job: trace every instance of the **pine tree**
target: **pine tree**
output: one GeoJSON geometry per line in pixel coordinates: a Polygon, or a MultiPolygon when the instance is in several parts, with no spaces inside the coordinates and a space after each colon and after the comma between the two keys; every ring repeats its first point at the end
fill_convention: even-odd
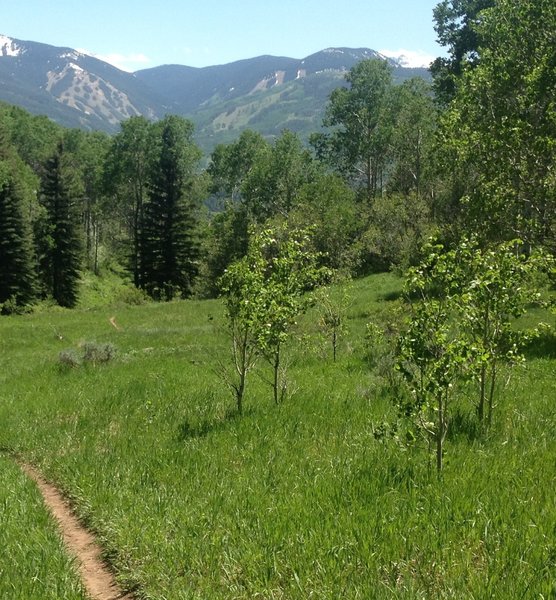
{"type": "Polygon", "coordinates": [[[8,161],[0,160],[0,305],[4,305],[3,311],[13,310],[28,304],[35,298],[35,275],[33,257],[32,240],[29,225],[24,215],[23,204],[23,197],[17,181],[17,164],[12,164],[8,161]]]}
{"type": "Polygon", "coordinates": [[[63,166],[63,148],[61,143],[56,152],[47,162],[41,188],[41,201],[45,209],[45,216],[40,225],[39,245],[40,251],[40,271],[45,291],[60,305],[71,308],[76,305],[78,294],[79,270],[81,265],[82,249],[82,242],[79,234],[80,228],[75,199],[72,197],[70,180],[63,166]]]}
{"type": "Polygon", "coordinates": [[[142,285],[153,298],[168,300],[178,296],[185,297],[190,295],[193,281],[197,273],[198,245],[195,234],[196,224],[196,204],[194,198],[194,168],[200,156],[200,152],[191,140],[192,128],[190,123],[178,117],[169,116],[160,123],[159,147],[150,178],[149,197],[144,210],[143,241],[141,248],[142,285]]]}

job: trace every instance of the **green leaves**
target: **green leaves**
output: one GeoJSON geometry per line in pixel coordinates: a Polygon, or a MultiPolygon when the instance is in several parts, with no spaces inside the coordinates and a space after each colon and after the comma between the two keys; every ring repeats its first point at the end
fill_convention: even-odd
{"type": "Polygon", "coordinates": [[[338,88],[332,92],[324,121],[325,126],[332,128],[331,133],[313,135],[312,142],[320,158],[328,160],[341,174],[355,181],[369,200],[378,192],[386,163],[386,159],[389,142],[392,132],[392,109],[393,88],[391,70],[386,61],[373,59],[360,62],[349,71],[345,78],[350,88],[338,88]]]}
{"type": "Polygon", "coordinates": [[[464,69],[476,65],[479,58],[479,51],[482,39],[477,30],[477,25],[481,17],[480,12],[494,5],[494,0],[443,0],[434,9],[435,30],[438,35],[438,42],[448,50],[449,58],[437,58],[430,67],[434,78],[436,96],[442,103],[447,103],[453,98],[458,81],[464,69]]]}
{"type": "Polygon", "coordinates": [[[524,359],[519,349],[524,337],[513,330],[513,321],[525,312],[528,305],[539,297],[535,285],[535,274],[548,267],[551,261],[542,255],[524,255],[522,241],[516,240],[491,247],[481,247],[475,238],[463,240],[457,248],[446,251],[441,244],[429,243],[424,249],[426,257],[421,264],[409,270],[405,290],[411,304],[411,315],[406,330],[399,340],[398,355],[398,368],[409,387],[412,401],[402,405],[403,411],[417,417],[417,422],[437,442],[437,465],[440,470],[442,463],[442,443],[448,427],[448,401],[458,380],[464,377],[478,378],[480,391],[477,406],[478,417],[481,421],[488,409],[488,423],[492,420],[496,386],[501,362],[515,364],[524,359]],[[435,427],[423,425],[434,421],[433,416],[437,418],[435,427]]]}
{"type": "MultiPolygon", "coordinates": [[[[247,351],[260,353],[272,364],[274,373],[273,384],[275,403],[283,396],[283,382],[279,381],[282,349],[289,337],[296,318],[308,305],[309,299],[306,293],[325,280],[328,270],[317,265],[318,254],[311,249],[311,235],[309,230],[295,229],[290,231],[283,227],[266,229],[254,235],[247,256],[231,265],[222,277],[221,286],[234,347],[242,343],[244,347],[243,356],[247,351]]],[[[246,373],[244,364],[238,371],[246,373]]]]}
{"type": "Polygon", "coordinates": [[[552,0],[500,0],[477,18],[474,5],[469,17],[476,20],[474,28],[480,41],[480,60],[475,67],[464,70],[453,101],[443,121],[443,134],[446,147],[451,154],[447,168],[447,174],[457,171],[461,182],[466,181],[467,203],[460,202],[460,208],[467,227],[488,241],[508,240],[518,237],[532,246],[540,244],[554,247],[554,222],[556,214],[554,168],[555,156],[556,122],[554,118],[554,91],[556,84],[556,70],[554,62],[554,32],[556,28],[556,9],[552,0]]]}

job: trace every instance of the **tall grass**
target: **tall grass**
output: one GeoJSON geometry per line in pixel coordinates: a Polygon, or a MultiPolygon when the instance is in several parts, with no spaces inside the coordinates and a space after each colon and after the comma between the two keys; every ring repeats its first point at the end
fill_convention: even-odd
{"type": "MultiPolygon", "coordinates": [[[[536,356],[516,373],[497,410],[495,427],[486,436],[473,431],[472,404],[464,397],[447,447],[446,468],[440,481],[429,467],[426,448],[406,444],[403,436],[376,436],[382,422],[394,423],[397,415],[383,380],[363,359],[365,324],[394,304],[401,282],[383,274],[354,283],[346,335],[336,364],[315,340],[315,314],[302,318],[304,341],[290,347],[292,396],[276,408],[262,376],[249,380],[245,416],[236,416],[233,401],[212,366],[227,351],[219,302],[194,301],[82,311],[56,311],[2,319],[0,340],[3,368],[0,377],[0,444],[24,455],[67,493],[84,521],[99,535],[107,558],[116,568],[121,582],[141,597],[155,599],[304,598],[550,598],[556,584],[555,413],[556,382],[554,357],[536,356]],[[118,357],[106,364],[64,368],[58,362],[59,351],[91,341],[116,345],[118,357]],[[108,320],[115,316],[121,329],[115,329],[108,320]]],[[[11,529],[10,544],[25,540],[11,529]]]]}
{"type": "Polygon", "coordinates": [[[0,554],[0,597],[11,600],[28,600],[32,599],[51,600],[85,600],[85,595],[72,561],[68,558],[57,533],[55,524],[43,505],[40,494],[33,483],[28,480],[11,458],[0,454],[0,476],[2,483],[0,487],[0,543],[2,550],[0,554]]]}

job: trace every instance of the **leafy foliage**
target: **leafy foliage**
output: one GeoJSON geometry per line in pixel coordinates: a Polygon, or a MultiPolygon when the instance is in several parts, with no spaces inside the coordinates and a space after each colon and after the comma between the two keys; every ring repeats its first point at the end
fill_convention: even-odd
{"type": "Polygon", "coordinates": [[[540,295],[536,285],[538,273],[548,267],[549,258],[539,254],[528,256],[523,252],[523,244],[519,239],[492,247],[481,248],[474,239],[462,241],[453,255],[453,268],[459,280],[458,308],[461,327],[475,353],[474,358],[474,368],[479,380],[480,392],[477,407],[478,418],[482,420],[488,407],[488,423],[492,422],[494,399],[499,370],[504,363],[514,364],[524,360],[520,349],[527,340],[527,333],[514,330],[513,322],[524,314],[529,306],[539,301],[540,295]]]}
{"type": "Polygon", "coordinates": [[[305,310],[309,302],[306,293],[323,280],[328,270],[317,267],[317,256],[311,248],[309,231],[303,230],[289,231],[286,227],[266,229],[255,235],[246,257],[230,266],[223,277],[222,285],[232,342],[234,362],[240,383],[233,384],[240,413],[247,372],[251,369],[258,354],[264,356],[271,365],[273,373],[271,382],[275,404],[279,404],[286,394],[287,384],[283,360],[283,348],[290,336],[296,317],[305,310]]]}
{"type": "Polygon", "coordinates": [[[325,287],[320,288],[315,295],[314,301],[319,313],[319,327],[330,346],[332,351],[333,362],[337,361],[338,353],[340,342],[346,333],[347,310],[351,301],[349,291],[346,285],[340,294],[332,295],[331,290],[325,287]]]}
{"type": "Polygon", "coordinates": [[[258,305],[259,295],[264,285],[264,262],[260,253],[252,252],[230,265],[226,270],[220,282],[221,290],[224,300],[229,335],[232,348],[232,357],[234,373],[229,376],[225,366],[221,369],[226,381],[233,391],[235,395],[238,413],[242,413],[243,401],[248,373],[255,365],[260,353],[260,349],[258,345],[257,333],[259,328],[260,310],[258,305]]]}
{"type": "Polygon", "coordinates": [[[143,117],[133,117],[121,124],[121,131],[112,138],[104,169],[104,186],[107,194],[112,200],[111,214],[118,221],[123,223],[131,242],[125,258],[132,273],[134,285],[138,288],[141,284],[141,260],[143,255],[141,247],[145,205],[147,198],[147,185],[152,162],[154,145],[151,124],[143,117]]]}
{"type": "Polygon", "coordinates": [[[555,138],[553,91],[556,85],[552,39],[556,24],[556,10],[553,3],[547,0],[518,2],[500,0],[493,8],[483,11],[477,27],[482,42],[480,63],[473,69],[465,71],[453,102],[443,119],[442,140],[446,154],[445,158],[446,172],[456,171],[458,180],[465,183],[459,195],[458,208],[463,218],[460,225],[488,240],[510,240],[517,237],[533,248],[539,244],[554,249],[554,230],[556,215],[554,166],[555,138]]]}
{"type": "Polygon", "coordinates": [[[434,9],[435,30],[438,35],[438,43],[447,49],[449,58],[439,57],[431,64],[431,71],[433,75],[436,97],[442,104],[448,104],[454,97],[458,81],[461,77],[465,69],[475,66],[479,61],[482,43],[482,36],[477,27],[480,21],[482,11],[495,5],[495,0],[442,0],[434,9]]]}
{"type": "Polygon", "coordinates": [[[411,303],[411,315],[406,331],[400,336],[398,354],[398,367],[410,389],[410,402],[401,407],[408,416],[414,417],[417,425],[436,450],[436,470],[441,471],[443,464],[444,442],[448,432],[451,398],[454,384],[468,366],[470,348],[459,334],[454,323],[455,301],[459,283],[453,269],[453,254],[443,252],[443,247],[430,245],[424,262],[409,271],[405,291],[411,303]],[[413,297],[419,298],[417,302],[411,301],[413,297]]]}
{"type": "Polygon", "coordinates": [[[385,60],[369,59],[359,63],[350,70],[345,78],[350,88],[337,88],[331,94],[324,122],[325,126],[332,128],[332,132],[327,134],[316,134],[310,138],[318,156],[325,159],[339,171],[351,179],[353,178],[369,200],[382,188],[392,128],[393,115],[391,108],[392,80],[391,69],[385,60]]]}
{"type": "Polygon", "coordinates": [[[202,280],[202,293],[213,298],[218,294],[219,281],[231,263],[239,260],[247,254],[249,239],[249,216],[247,208],[243,203],[227,202],[223,210],[213,215],[207,226],[202,246],[202,252],[204,259],[201,268],[205,268],[200,273],[202,280]]]}
{"type": "Polygon", "coordinates": [[[457,380],[463,377],[478,377],[480,390],[476,411],[481,422],[488,407],[488,424],[492,422],[495,388],[502,364],[513,364],[524,359],[519,347],[527,337],[513,329],[513,324],[540,295],[534,285],[536,274],[550,263],[549,259],[541,256],[527,256],[520,251],[522,245],[519,240],[489,248],[480,247],[475,239],[462,241],[455,250],[445,250],[443,246],[429,244],[424,250],[426,257],[420,265],[409,270],[406,291],[412,310],[406,331],[400,336],[398,367],[409,385],[411,393],[410,402],[402,407],[407,414],[416,416],[418,424],[436,443],[437,469],[442,469],[443,446],[449,423],[449,399],[456,387],[457,380]]]}
{"type": "Polygon", "coordinates": [[[319,253],[321,262],[329,268],[349,273],[353,272],[358,266],[358,256],[354,245],[362,229],[360,207],[354,191],[336,174],[316,172],[313,180],[302,185],[298,193],[295,206],[288,216],[288,220],[294,227],[303,228],[310,220],[311,228],[311,238],[315,251],[319,253]]]}
{"type": "Polygon", "coordinates": [[[211,177],[213,193],[224,194],[233,201],[239,201],[242,197],[242,191],[245,180],[249,177],[251,172],[268,150],[268,144],[261,135],[251,130],[245,130],[235,142],[227,145],[221,144],[216,147],[211,155],[211,161],[208,168],[208,172],[211,177]]]}
{"type": "Polygon", "coordinates": [[[262,224],[268,219],[278,215],[286,218],[295,205],[298,194],[303,185],[314,180],[317,168],[308,150],[304,148],[298,136],[286,129],[282,134],[266,152],[262,152],[245,178],[242,188],[242,196],[247,207],[255,222],[262,224]]]}

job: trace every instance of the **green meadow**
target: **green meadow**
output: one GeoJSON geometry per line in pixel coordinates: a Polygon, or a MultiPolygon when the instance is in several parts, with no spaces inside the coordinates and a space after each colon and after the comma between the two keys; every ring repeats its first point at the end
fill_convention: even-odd
{"type": "MultiPolygon", "coordinates": [[[[34,464],[67,495],[83,522],[96,533],[121,585],[142,600],[244,599],[555,598],[556,589],[556,344],[549,334],[527,349],[527,363],[504,374],[508,382],[500,393],[492,429],[481,432],[475,421],[471,386],[463,387],[453,409],[443,473],[438,478],[425,444],[406,442],[403,421],[393,436],[398,419],[386,360],[376,348],[370,361],[366,324],[385,321],[397,305],[402,281],[388,273],[354,281],[337,363],[319,332],[315,308],[301,318],[295,340],[288,345],[290,394],[281,405],[274,405],[264,362],[249,378],[244,415],[237,416],[233,398],[220,377],[218,364],[227,360],[229,351],[221,302],[213,300],[130,305],[113,299],[126,293],[89,285],[81,309],[46,308],[29,315],[3,317],[0,321],[0,426],[1,520],[0,598],[13,599],[84,599],[78,580],[35,488],[18,469],[14,457],[34,464]],[[111,344],[117,351],[105,364],[81,361],[87,343],[111,344]]],[[[539,312],[532,317],[555,321],[553,316],[539,312]]]]}
{"type": "Polygon", "coordinates": [[[10,458],[0,455],[0,476],[2,484],[0,488],[0,542],[2,549],[0,560],[0,597],[11,600],[28,600],[32,599],[57,600],[84,600],[85,598],[78,576],[64,549],[60,538],[36,487],[23,473],[17,464],[10,458]]]}

